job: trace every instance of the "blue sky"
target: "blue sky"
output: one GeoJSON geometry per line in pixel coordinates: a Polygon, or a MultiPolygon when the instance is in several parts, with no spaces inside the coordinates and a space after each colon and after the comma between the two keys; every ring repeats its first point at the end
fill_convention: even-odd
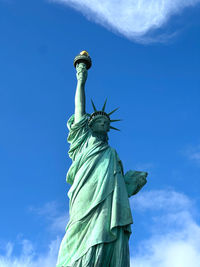
{"type": "Polygon", "coordinates": [[[121,108],[111,117],[124,119],[115,124],[122,132],[110,132],[109,137],[110,145],[116,149],[124,165],[125,170],[134,169],[149,172],[147,186],[136,196],[131,199],[134,223],[130,245],[132,266],[141,267],[198,267],[200,260],[200,220],[199,213],[200,201],[199,194],[200,182],[199,178],[200,164],[200,104],[200,73],[199,47],[200,41],[200,1],[195,0],[179,1],[146,1],[134,0],[113,2],[113,0],[102,1],[62,0],[53,1],[37,0],[0,0],[0,119],[1,123],[0,140],[1,183],[0,190],[1,229],[0,240],[0,267],[41,267],[54,267],[58,249],[68,218],[68,205],[67,192],[69,188],[65,181],[65,176],[71,162],[67,154],[68,148],[66,123],[74,108],[74,98],[76,79],[73,59],[81,51],[86,49],[92,57],[93,65],[89,72],[86,88],[87,102],[87,112],[92,112],[90,97],[94,100],[97,107],[101,107],[108,96],[107,112],[119,106],[121,108]]]}

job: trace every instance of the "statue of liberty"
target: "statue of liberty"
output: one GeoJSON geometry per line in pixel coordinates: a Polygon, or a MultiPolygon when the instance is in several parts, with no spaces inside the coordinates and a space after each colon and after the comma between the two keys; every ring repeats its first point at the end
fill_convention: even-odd
{"type": "Polygon", "coordinates": [[[68,195],[70,202],[70,218],[66,228],[66,232],[61,244],[56,267],[130,267],[129,244],[129,239],[131,232],[132,216],[129,201],[129,197],[135,194],[146,184],[147,172],[129,171],[125,175],[122,163],[115,149],[111,148],[108,143],[108,138],[107,134],[110,129],[118,130],[110,124],[115,121],[110,118],[111,114],[116,110],[106,113],[106,101],[101,110],[97,109],[92,101],[94,112],[90,115],[86,113],[85,106],[85,83],[87,79],[87,72],[91,65],[91,59],[87,51],[83,51],[75,58],[74,63],[77,73],[77,85],[75,97],[75,112],[68,121],[67,125],[69,129],[68,142],[70,143],[69,156],[72,160],[71,166],[67,174],[67,181],[71,186],[68,195]]]}

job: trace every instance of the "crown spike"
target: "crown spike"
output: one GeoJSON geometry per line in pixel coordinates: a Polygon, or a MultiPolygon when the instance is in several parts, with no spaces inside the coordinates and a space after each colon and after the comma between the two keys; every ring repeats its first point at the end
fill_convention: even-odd
{"type": "Polygon", "coordinates": [[[106,105],[107,101],[107,97],[102,108],[103,113],[105,110],[106,105]]]}
{"type": "Polygon", "coordinates": [[[96,111],[97,113],[97,110],[92,99],[91,100],[92,105],[95,113],[96,111]]]}
{"type": "Polygon", "coordinates": [[[115,111],[119,109],[120,108],[117,108],[115,109],[109,113],[108,114],[109,116],[115,112],[115,111]]]}
{"type": "Polygon", "coordinates": [[[115,130],[120,131],[120,130],[112,126],[110,126],[110,130],[111,129],[115,130]]]}
{"type": "Polygon", "coordinates": [[[123,121],[120,119],[113,119],[115,120],[110,120],[110,122],[112,122],[123,121]]]}

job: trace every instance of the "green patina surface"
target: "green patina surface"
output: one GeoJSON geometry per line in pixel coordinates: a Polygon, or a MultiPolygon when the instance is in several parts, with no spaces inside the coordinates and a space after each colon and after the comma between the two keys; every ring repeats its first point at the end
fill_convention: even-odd
{"type": "Polygon", "coordinates": [[[61,244],[57,263],[57,267],[69,266],[78,267],[99,267],[103,266],[118,267],[126,267],[130,266],[129,251],[128,242],[131,231],[130,226],[133,222],[128,198],[136,193],[143,187],[146,182],[147,172],[130,171],[124,174],[122,163],[116,151],[108,145],[107,133],[109,129],[108,119],[102,115],[102,119],[98,117],[92,124],[88,116],[85,112],[85,90],[84,86],[87,78],[87,70],[85,64],[80,63],[76,68],[78,81],[77,85],[75,101],[75,114],[71,116],[68,122],[69,133],[68,140],[70,144],[69,156],[72,160],[72,164],[67,174],[67,182],[72,185],[68,193],[70,201],[70,219],[66,228],[66,232],[61,244]]]}

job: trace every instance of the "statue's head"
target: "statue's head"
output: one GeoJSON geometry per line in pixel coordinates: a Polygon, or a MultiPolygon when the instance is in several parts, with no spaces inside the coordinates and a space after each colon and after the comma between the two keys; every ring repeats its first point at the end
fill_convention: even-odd
{"type": "Polygon", "coordinates": [[[92,100],[92,103],[94,111],[90,116],[88,123],[93,132],[99,133],[101,134],[105,134],[111,129],[119,130],[116,128],[111,126],[110,123],[112,122],[119,121],[121,120],[112,120],[110,119],[110,115],[116,111],[118,109],[113,110],[112,112],[108,113],[105,112],[105,108],[107,100],[106,100],[101,111],[97,111],[97,110],[92,100]]]}
{"type": "Polygon", "coordinates": [[[102,134],[106,134],[110,129],[110,121],[107,117],[103,116],[97,116],[97,117],[93,119],[92,123],[90,123],[90,127],[92,130],[94,132],[102,134]]]}

